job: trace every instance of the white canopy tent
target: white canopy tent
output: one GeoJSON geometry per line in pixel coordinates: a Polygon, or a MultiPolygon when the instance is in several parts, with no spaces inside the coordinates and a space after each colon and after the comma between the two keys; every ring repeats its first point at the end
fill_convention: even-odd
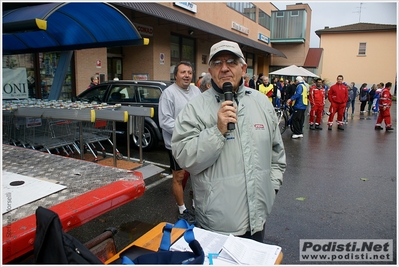
{"type": "Polygon", "coordinates": [[[295,65],[290,65],[290,66],[274,71],[268,74],[274,75],[291,76],[316,77],[320,77],[315,74],[301,67],[299,67],[295,65]]]}

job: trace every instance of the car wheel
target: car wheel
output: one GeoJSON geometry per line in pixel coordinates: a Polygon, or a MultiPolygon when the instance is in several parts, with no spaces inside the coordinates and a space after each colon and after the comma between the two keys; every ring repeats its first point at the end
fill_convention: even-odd
{"type": "MultiPolygon", "coordinates": [[[[158,143],[158,139],[156,136],[155,132],[152,127],[147,124],[145,124],[144,127],[144,131],[142,137],[142,146],[143,150],[148,151],[154,148],[158,143]]],[[[135,134],[132,135],[133,145],[134,147],[139,148],[139,139],[138,135],[133,135],[135,134]]]]}

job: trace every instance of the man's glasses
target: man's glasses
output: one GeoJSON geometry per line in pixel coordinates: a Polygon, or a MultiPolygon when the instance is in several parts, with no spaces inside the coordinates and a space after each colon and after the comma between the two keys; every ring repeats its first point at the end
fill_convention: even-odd
{"type": "Polygon", "coordinates": [[[232,59],[222,60],[215,60],[211,61],[211,66],[215,68],[221,68],[224,62],[225,62],[228,67],[234,67],[238,65],[238,61],[239,60],[235,59],[230,58],[232,59]]]}

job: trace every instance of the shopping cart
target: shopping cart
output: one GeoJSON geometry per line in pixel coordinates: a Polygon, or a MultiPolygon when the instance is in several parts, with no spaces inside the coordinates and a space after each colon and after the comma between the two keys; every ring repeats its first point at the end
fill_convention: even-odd
{"type": "MultiPolygon", "coordinates": [[[[104,159],[106,156],[106,150],[101,142],[106,141],[110,143],[113,147],[113,143],[110,138],[113,131],[112,126],[112,122],[105,120],[97,120],[94,122],[81,122],[82,127],[81,131],[83,138],[84,146],[90,151],[94,158],[94,162],[98,161],[98,154],[101,153],[104,159]],[[99,146],[100,150],[96,147],[99,146]]],[[[80,130],[78,126],[75,137],[75,144],[74,148],[78,151],[79,155],[81,152],[79,148],[80,136],[80,130]]],[[[123,155],[116,148],[116,159],[122,159],[123,155]]]]}
{"type": "Polygon", "coordinates": [[[14,124],[14,117],[12,112],[5,111],[3,110],[2,119],[3,117],[2,126],[2,135],[3,144],[11,144],[15,146],[17,145],[16,132],[16,128],[14,124]]]}
{"type": "Polygon", "coordinates": [[[51,154],[54,152],[57,154],[62,154],[65,156],[70,156],[74,152],[73,147],[75,140],[75,131],[71,130],[76,128],[76,122],[72,120],[43,119],[42,118],[40,124],[36,122],[31,125],[28,122],[30,118],[26,118],[27,123],[22,127],[24,143],[29,145],[28,146],[33,149],[38,150],[45,152],[46,151],[51,154]]]}

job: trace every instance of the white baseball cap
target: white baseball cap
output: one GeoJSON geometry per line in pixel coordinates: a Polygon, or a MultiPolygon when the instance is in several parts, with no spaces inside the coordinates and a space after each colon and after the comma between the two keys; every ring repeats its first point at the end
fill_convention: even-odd
{"type": "Polygon", "coordinates": [[[242,52],[238,44],[237,43],[225,40],[223,40],[213,45],[210,49],[210,54],[209,58],[208,63],[209,64],[213,57],[218,53],[223,51],[227,51],[233,53],[240,58],[244,60],[245,60],[242,52]]]}
{"type": "Polygon", "coordinates": [[[297,76],[296,79],[296,81],[301,82],[303,82],[304,81],[302,77],[301,76],[297,76]]]}
{"type": "Polygon", "coordinates": [[[202,72],[200,76],[200,77],[204,77],[206,74],[206,72],[202,72]]]}

